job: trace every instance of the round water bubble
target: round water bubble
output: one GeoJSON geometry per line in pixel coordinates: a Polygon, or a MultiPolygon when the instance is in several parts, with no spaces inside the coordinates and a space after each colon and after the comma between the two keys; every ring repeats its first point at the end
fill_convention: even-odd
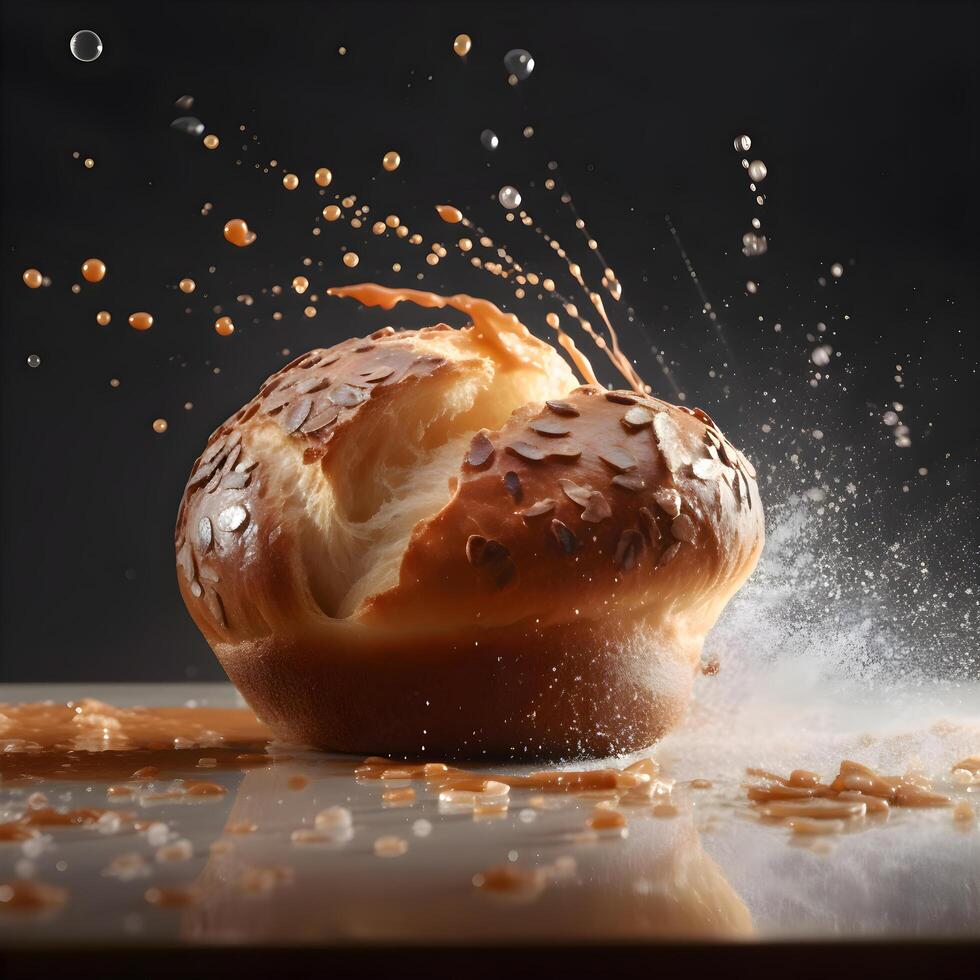
{"type": "Polygon", "coordinates": [[[535,65],[534,59],[529,52],[523,49],[512,49],[504,56],[504,65],[508,73],[514,76],[520,81],[526,80],[533,72],[535,65]]]}
{"type": "Polygon", "coordinates": [[[734,142],[735,151],[742,153],[748,152],[750,150],[752,143],[751,138],[747,135],[739,135],[734,142]]]}
{"type": "Polygon", "coordinates": [[[41,362],[41,358],[36,354],[30,354],[27,358],[27,365],[31,368],[36,368],[40,366],[41,362]]]}
{"type": "Polygon", "coordinates": [[[91,62],[99,58],[103,49],[102,40],[96,33],[90,30],[80,30],[73,35],[70,41],[70,49],[73,56],[83,62],[91,62]]]}
{"type": "Polygon", "coordinates": [[[506,210],[512,210],[520,206],[522,199],[520,194],[517,189],[510,185],[505,185],[498,191],[498,201],[506,210]]]}
{"type": "Polygon", "coordinates": [[[190,116],[183,116],[175,119],[171,122],[170,127],[182,133],[192,136],[200,136],[204,131],[204,123],[196,117],[190,116]]]}
{"type": "Polygon", "coordinates": [[[482,131],[480,138],[481,143],[485,149],[492,151],[496,150],[499,145],[499,140],[496,134],[491,129],[486,129],[482,131]]]}
{"type": "Polygon", "coordinates": [[[748,171],[751,180],[756,183],[763,181],[767,175],[767,166],[760,160],[754,160],[749,164],[748,171]]]}

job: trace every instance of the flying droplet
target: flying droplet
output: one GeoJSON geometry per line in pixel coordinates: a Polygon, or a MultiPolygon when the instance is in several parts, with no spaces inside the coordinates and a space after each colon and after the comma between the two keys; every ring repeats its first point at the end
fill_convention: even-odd
{"type": "Polygon", "coordinates": [[[749,257],[759,256],[765,253],[768,247],[767,240],[765,235],[757,235],[750,232],[742,235],[743,249],[742,247],[743,254],[749,257]]]}
{"type": "Polygon", "coordinates": [[[446,223],[453,224],[461,222],[463,217],[462,213],[455,206],[442,204],[436,206],[436,210],[440,218],[446,223]]]}
{"type": "Polygon", "coordinates": [[[309,318],[315,317],[317,313],[316,307],[311,305],[304,308],[304,312],[305,316],[309,318]]]}
{"type": "Polygon", "coordinates": [[[247,223],[242,219],[236,218],[227,222],[224,227],[224,237],[231,243],[239,247],[245,247],[253,243],[256,239],[257,235],[249,229],[247,223]]]}
{"type": "Polygon", "coordinates": [[[747,153],[751,148],[752,143],[751,138],[747,135],[740,135],[735,139],[734,144],[735,150],[740,153],[747,153]]]}
{"type": "Polygon", "coordinates": [[[182,111],[187,112],[193,107],[194,97],[190,95],[183,95],[175,101],[175,107],[182,111]]]}
{"type": "Polygon", "coordinates": [[[91,169],[94,167],[95,163],[94,159],[88,156],[83,162],[86,169],[91,169]]]}
{"type": "Polygon", "coordinates": [[[758,292],[758,287],[755,282],[750,280],[746,284],[746,289],[749,293],[754,294],[758,292]]]}
{"type": "Polygon", "coordinates": [[[41,358],[36,354],[30,354],[27,358],[27,365],[31,368],[36,368],[40,366],[41,362],[41,358]]]}
{"type": "Polygon", "coordinates": [[[466,56],[471,51],[472,42],[470,36],[466,34],[460,34],[454,39],[453,46],[454,53],[462,58],[466,56]]]}
{"type": "Polygon", "coordinates": [[[498,201],[506,210],[512,210],[520,206],[522,201],[521,195],[514,186],[506,185],[498,191],[498,201]]]}
{"type": "Polygon", "coordinates": [[[230,336],[234,331],[234,325],[232,319],[228,316],[221,316],[216,321],[214,327],[216,332],[221,336],[230,336]]]}
{"type": "Polygon", "coordinates": [[[82,277],[89,283],[98,283],[105,277],[106,271],[106,266],[100,259],[94,258],[89,258],[81,266],[82,277]]]}
{"type": "Polygon", "coordinates": [[[205,147],[210,150],[216,149],[219,145],[220,141],[216,135],[212,134],[208,134],[202,141],[205,147]]]}
{"type": "Polygon", "coordinates": [[[309,285],[308,279],[304,276],[296,276],[292,281],[292,286],[295,292],[299,294],[305,293],[309,285]]]}
{"type": "Polygon", "coordinates": [[[316,170],[314,174],[314,179],[317,185],[321,187],[325,187],[329,186],[332,180],[332,173],[328,168],[322,167],[316,170]]]}
{"type": "Polygon", "coordinates": [[[499,140],[496,134],[491,129],[486,129],[482,131],[480,138],[481,143],[486,150],[493,151],[497,149],[499,145],[499,140]]]}
{"type": "Polygon", "coordinates": [[[295,190],[299,185],[299,179],[297,175],[288,172],[282,179],[283,186],[290,191],[295,190]]]}
{"type": "Polygon", "coordinates": [[[842,264],[838,263],[834,263],[831,267],[831,275],[835,278],[839,278],[843,276],[844,270],[842,264]]]}
{"type": "Polygon", "coordinates": [[[830,345],[822,345],[815,348],[811,354],[811,359],[816,366],[825,366],[829,364],[833,350],[830,345]]]}
{"type": "Polygon", "coordinates": [[[77,60],[88,63],[100,58],[103,48],[101,37],[91,30],[80,30],[75,33],[70,40],[70,51],[77,60]]]}
{"type": "Polygon", "coordinates": [[[30,268],[25,270],[22,277],[24,282],[29,288],[34,289],[39,288],[43,282],[43,277],[40,271],[34,268],[30,268]]]}
{"type": "Polygon", "coordinates": [[[181,292],[188,294],[193,293],[196,288],[196,284],[194,280],[189,278],[182,278],[178,285],[181,292]]]}
{"type": "Polygon", "coordinates": [[[359,262],[359,256],[354,252],[346,252],[343,257],[343,261],[346,266],[350,268],[356,267],[359,262]]]}
{"type": "Polygon", "coordinates": [[[526,138],[532,138],[534,135],[534,129],[530,126],[526,126],[523,130],[523,136],[526,138]]]}
{"type": "Polygon", "coordinates": [[[111,313],[103,310],[98,312],[96,316],[97,323],[102,326],[108,325],[111,321],[111,313]]]}
{"type": "Polygon", "coordinates": [[[128,319],[129,324],[134,330],[143,331],[150,329],[153,325],[153,319],[152,315],[146,312],[137,312],[130,315],[128,319]]]}
{"type": "Polygon", "coordinates": [[[191,136],[198,137],[204,132],[204,125],[202,121],[196,117],[192,116],[183,116],[175,119],[171,122],[170,127],[181,133],[191,136]]]}
{"type": "Polygon", "coordinates": [[[504,56],[504,65],[509,74],[515,76],[518,81],[524,81],[530,76],[534,69],[535,63],[529,52],[523,49],[513,49],[504,56]]]}
{"type": "Polygon", "coordinates": [[[401,160],[400,155],[397,151],[391,150],[386,152],[382,160],[382,165],[385,170],[389,172],[395,171],[400,165],[401,160]]]}
{"type": "Polygon", "coordinates": [[[154,432],[159,434],[166,433],[168,426],[167,419],[159,418],[153,421],[152,426],[154,432]]]}
{"type": "Polygon", "coordinates": [[[323,209],[323,217],[328,221],[335,221],[339,219],[341,215],[341,209],[336,205],[329,205],[323,209]]]}
{"type": "Polygon", "coordinates": [[[755,183],[759,183],[765,179],[768,173],[766,165],[760,160],[754,160],[749,164],[748,171],[751,180],[755,183]]]}

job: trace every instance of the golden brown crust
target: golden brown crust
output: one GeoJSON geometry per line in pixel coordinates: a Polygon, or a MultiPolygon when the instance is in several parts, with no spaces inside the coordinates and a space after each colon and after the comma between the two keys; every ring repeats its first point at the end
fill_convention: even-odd
{"type": "Polygon", "coordinates": [[[329,526],[333,486],[348,474],[351,453],[408,391],[430,390],[436,398],[449,384],[486,370],[487,358],[463,332],[441,325],[421,331],[382,331],[298,358],[267,381],[257,396],[217,430],[191,472],[178,517],[176,536],[180,588],[190,611],[231,677],[258,713],[281,736],[341,751],[452,755],[570,756],[635,750],[660,737],[679,716],[688,698],[704,636],[757,561],[763,542],[762,509],[751,464],[731,446],[707,415],[634,394],[585,386],[568,391],[567,370],[545,344],[561,370],[549,366],[550,402],[528,404],[470,440],[450,502],[414,527],[395,580],[342,617],[329,614],[315,580],[323,553],[310,554],[309,510],[329,526]]]}

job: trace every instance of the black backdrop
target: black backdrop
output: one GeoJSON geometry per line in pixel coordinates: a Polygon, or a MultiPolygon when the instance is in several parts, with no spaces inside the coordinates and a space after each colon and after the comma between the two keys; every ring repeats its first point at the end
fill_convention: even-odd
{"type": "MultiPolygon", "coordinates": [[[[533,232],[507,225],[493,195],[504,182],[518,185],[537,220],[593,266],[567,214],[542,186],[551,159],[622,283],[637,323],[619,317],[627,350],[659,392],[672,395],[653,355],[662,350],[690,404],[702,404],[756,458],[780,467],[793,455],[813,470],[832,465],[863,489],[875,536],[899,535],[922,514],[965,499],[976,483],[976,331],[977,17],[973,4],[661,4],[19,3],[3,3],[2,44],[2,672],[2,680],[133,680],[219,677],[219,669],[181,606],[173,572],[172,523],[187,471],[213,427],[234,411],[287,356],[380,326],[385,317],[323,299],[313,320],[287,284],[303,272],[320,294],[330,283],[377,279],[440,290],[480,292],[514,308],[541,333],[545,310],[453,257],[431,270],[408,246],[326,226],[318,239],[310,234],[323,203],[309,177],[317,165],[332,167],[335,190],[356,193],[382,215],[394,210],[429,239],[455,240],[430,210],[441,199],[458,203],[530,266],[556,273],[555,258],[533,232]],[[765,206],[757,209],[731,141],[745,131],[768,168],[765,206]],[[213,154],[167,127],[183,94],[223,144],[213,154]],[[840,357],[816,389],[809,355],[819,320],[840,357]],[[83,65],[68,54],[68,38],[80,27],[98,31],[106,47],[99,61],[83,65]],[[509,88],[501,58],[513,46],[531,50],[537,66],[529,81],[509,88]],[[221,239],[221,224],[244,215],[261,236],[251,249],[235,250],[221,239]],[[664,221],[668,212],[720,321],[712,324],[664,221]],[[80,262],[93,254],[108,262],[110,277],[73,295],[80,262]],[[751,260],[740,253],[752,215],[761,215],[770,253],[751,260]],[[899,450],[880,418],[898,400],[913,443],[899,450]],[[273,160],[304,179],[295,194],[253,165],[273,160]],[[212,331],[215,304],[234,316],[237,332],[225,340],[212,331]],[[54,280],[48,289],[26,290],[19,277],[31,265],[54,280]],[[128,329],[126,315],[151,309],[157,324],[143,334],[128,329]],[[460,30],[473,35],[474,49],[464,64],[450,48],[460,30]],[[403,155],[398,173],[384,175],[377,162],[389,147],[403,155]],[[489,155],[478,140],[486,126],[499,134],[501,149],[489,155]],[[343,243],[362,255],[356,272],[339,263],[343,243]],[[187,274],[200,284],[191,298],[173,288],[187,274]],[[282,298],[260,294],[276,282],[287,288],[282,298]],[[112,311],[111,326],[96,326],[95,312],[112,311]],[[157,416],[170,421],[163,436],[150,429],[157,416]],[[834,281],[828,268],[839,260],[846,274],[834,281]],[[235,302],[241,292],[256,296],[253,308],[235,302]]],[[[975,524],[956,531],[972,547],[975,524]]]]}

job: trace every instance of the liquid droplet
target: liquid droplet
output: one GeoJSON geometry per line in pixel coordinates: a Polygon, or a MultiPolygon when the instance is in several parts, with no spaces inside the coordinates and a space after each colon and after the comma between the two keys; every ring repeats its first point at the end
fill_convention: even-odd
{"type": "Polygon", "coordinates": [[[70,51],[77,60],[88,63],[100,58],[103,48],[101,37],[91,30],[80,30],[75,33],[70,40],[70,51]]]}
{"type": "Polygon", "coordinates": [[[453,49],[456,55],[462,58],[466,56],[471,49],[472,43],[470,36],[466,34],[459,34],[455,39],[453,43],[453,49]]]}
{"type": "Polygon", "coordinates": [[[283,186],[290,191],[295,190],[299,185],[299,179],[297,175],[288,172],[282,179],[283,186]]]}
{"type": "Polygon", "coordinates": [[[192,293],[196,289],[196,285],[195,281],[189,278],[180,279],[179,285],[179,289],[186,294],[192,293]]]}
{"type": "Polygon", "coordinates": [[[436,206],[437,213],[442,220],[447,223],[452,224],[461,222],[463,217],[462,213],[454,206],[442,204],[436,206]]]}
{"type": "Polygon", "coordinates": [[[106,271],[106,266],[100,259],[94,258],[89,258],[81,266],[82,277],[89,283],[98,283],[105,277],[106,271]]]}
{"type": "Polygon", "coordinates": [[[226,240],[238,247],[245,247],[253,243],[256,239],[257,235],[249,229],[247,223],[242,219],[235,218],[227,222],[224,227],[224,236],[226,240]]]}
{"type": "Polygon", "coordinates": [[[481,143],[486,150],[493,151],[497,149],[499,145],[499,140],[496,134],[491,129],[486,129],[482,131],[480,138],[481,143]]]}
{"type": "Polygon", "coordinates": [[[750,232],[742,235],[743,249],[742,247],[743,254],[749,257],[759,256],[765,253],[768,247],[767,240],[765,235],[757,235],[750,232]]]}
{"type": "Polygon", "coordinates": [[[842,264],[838,263],[834,263],[831,267],[831,275],[835,278],[839,278],[843,276],[844,270],[842,264]]]}
{"type": "Polygon", "coordinates": [[[27,358],[27,365],[31,368],[36,368],[40,366],[41,362],[41,358],[36,354],[30,354],[27,358]]]}
{"type": "Polygon", "coordinates": [[[299,294],[305,293],[309,285],[308,279],[303,276],[295,276],[292,282],[292,286],[295,292],[299,294]]]}
{"type": "Polygon", "coordinates": [[[175,119],[171,122],[170,127],[184,134],[197,137],[204,133],[204,123],[196,117],[192,116],[183,116],[175,119]]]}
{"type": "Polygon", "coordinates": [[[162,418],[155,419],[152,424],[153,431],[159,434],[165,433],[168,428],[168,424],[166,420],[162,418]]]}
{"type": "Polygon", "coordinates": [[[520,206],[522,201],[520,193],[512,185],[505,185],[498,191],[498,201],[506,210],[512,210],[520,206]]]}
{"type": "Polygon", "coordinates": [[[134,330],[143,331],[150,329],[153,325],[153,319],[152,315],[146,312],[137,312],[130,315],[128,319],[129,324],[134,330]]]}
{"type": "Polygon", "coordinates": [[[332,180],[332,173],[328,168],[322,167],[315,170],[314,179],[317,185],[321,187],[325,187],[329,186],[332,180]]]}
{"type": "Polygon", "coordinates": [[[748,171],[751,180],[755,183],[759,183],[765,179],[768,173],[766,165],[760,160],[754,160],[749,164],[748,171]]]}
{"type": "Polygon", "coordinates": [[[234,331],[234,325],[232,319],[228,316],[220,316],[215,323],[215,331],[221,336],[230,336],[234,331]]]}
{"type": "Polygon", "coordinates": [[[111,321],[111,314],[107,311],[99,311],[96,316],[97,323],[102,326],[108,325],[111,321]]]}
{"type": "Polygon", "coordinates": [[[216,149],[219,145],[220,141],[216,135],[212,134],[208,134],[202,141],[205,147],[210,150],[216,149]]]}
{"type": "Polygon", "coordinates": [[[382,161],[382,165],[385,170],[389,172],[395,171],[400,165],[400,155],[397,151],[391,150],[384,154],[382,161]]]}
{"type": "Polygon", "coordinates": [[[194,97],[190,95],[185,95],[178,98],[175,102],[175,106],[178,110],[186,112],[190,110],[193,106],[194,101],[194,97]]]}
{"type": "Polygon", "coordinates": [[[34,289],[39,288],[43,282],[43,277],[40,271],[34,268],[30,268],[25,270],[22,277],[24,282],[29,288],[34,289]]]}
{"type": "Polygon", "coordinates": [[[734,144],[735,150],[740,153],[747,153],[751,148],[752,143],[751,138],[747,135],[740,135],[735,139],[734,144]]]}
{"type": "Polygon", "coordinates": [[[350,268],[356,267],[359,262],[359,256],[354,252],[346,252],[343,257],[343,261],[346,266],[350,268]]]}
{"type": "Polygon", "coordinates": [[[504,65],[509,74],[513,75],[518,81],[524,81],[532,74],[535,64],[533,57],[525,49],[513,49],[504,56],[504,65]]]}
{"type": "Polygon", "coordinates": [[[830,345],[822,345],[815,348],[811,354],[811,359],[816,366],[825,366],[829,364],[833,350],[830,345]]]}

